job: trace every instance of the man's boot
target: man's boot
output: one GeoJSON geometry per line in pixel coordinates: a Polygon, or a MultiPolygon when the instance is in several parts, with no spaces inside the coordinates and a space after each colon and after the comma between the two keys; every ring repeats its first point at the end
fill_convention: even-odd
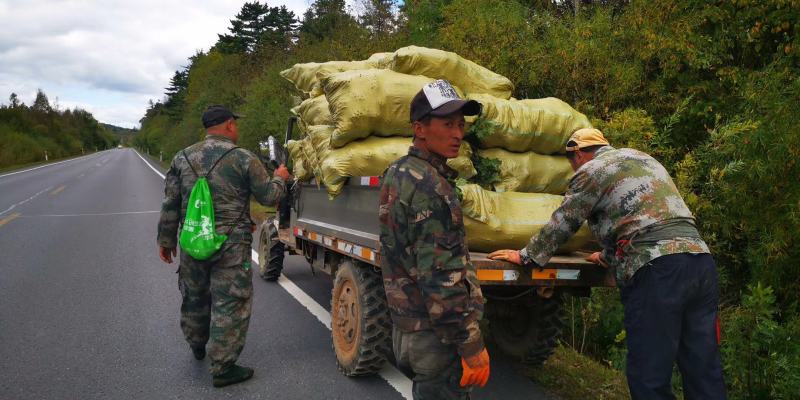
{"type": "Polygon", "coordinates": [[[198,347],[192,346],[191,345],[191,349],[194,356],[196,360],[202,360],[206,357],[206,352],[205,345],[201,346],[196,346],[198,347]]]}
{"type": "Polygon", "coordinates": [[[213,379],[213,387],[223,387],[245,381],[251,378],[255,371],[251,368],[234,365],[225,372],[214,376],[213,379]]]}

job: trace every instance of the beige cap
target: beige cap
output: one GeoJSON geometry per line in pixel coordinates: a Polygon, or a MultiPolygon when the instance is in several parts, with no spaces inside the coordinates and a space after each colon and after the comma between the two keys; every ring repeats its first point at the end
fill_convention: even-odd
{"type": "Polygon", "coordinates": [[[603,134],[600,130],[592,128],[584,128],[576,131],[569,138],[568,142],[573,141],[577,144],[574,146],[567,146],[565,151],[570,152],[591,146],[602,145],[609,145],[609,142],[605,138],[603,134]]]}

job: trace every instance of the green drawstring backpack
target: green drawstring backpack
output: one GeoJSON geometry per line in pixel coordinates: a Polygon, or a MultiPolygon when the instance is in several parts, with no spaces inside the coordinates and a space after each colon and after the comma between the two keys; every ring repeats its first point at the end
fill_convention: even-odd
{"type": "MultiPolygon", "coordinates": [[[[186,215],[180,232],[179,241],[181,249],[195,259],[200,260],[206,260],[219,250],[230,234],[235,226],[235,221],[226,235],[218,235],[215,230],[215,220],[213,202],[209,186],[207,180],[217,163],[229,153],[239,147],[235,147],[225,152],[212,166],[204,176],[199,175],[183,150],[182,153],[196,177],[198,178],[191,191],[187,205],[186,215]]],[[[237,220],[244,214],[244,210],[237,220]]]]}

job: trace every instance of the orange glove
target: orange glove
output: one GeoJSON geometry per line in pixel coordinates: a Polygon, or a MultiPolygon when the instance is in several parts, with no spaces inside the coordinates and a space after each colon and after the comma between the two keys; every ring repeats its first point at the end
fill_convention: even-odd
{"type": "Polygon", "coordinates": [[[585,260],[601,266],[608,269],[608,265],[603,261],[601,256],[601,252],[595,252],[588,256],[585,260]]]}
{"type": "Polygon", "coordinates": [[[521,258],[519,250],[498,250],[489,254],[487,258],[494,260],[500,260],[509,262],[518,265],[522,264],[521,258]]]}
{"type": "Polygon", "coordinates": [[[290,175],[288,170],[284,164],[282,164],[275,170],[274,175],[280,177],[285,181],[289,180],[290,175]]]}
{"type": "Polygon", "coordinates": [[[460,382],[461,387],[476,385],[484,387],[488,381],[490,372],[490,360],[487,350],[484,348],[479,354],[468,358],[462,358],[463,373],[460,382]]]}

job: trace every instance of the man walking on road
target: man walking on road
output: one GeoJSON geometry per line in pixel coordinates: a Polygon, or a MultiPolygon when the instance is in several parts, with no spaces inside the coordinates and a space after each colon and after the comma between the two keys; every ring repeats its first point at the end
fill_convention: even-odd
{"type": "Polygon", "coordinates": [[[252,292],[251,251],[252,236],[249,215],[249,202],[251,194],[262,205],[274,206],[285,193],[285,182],[290,175],[284,165],[275,170],[275,177],[270,180],[265,168],[254,154],[235,145],[238,139],[237,116],[223,106],[209,106],[201,118],[207,133],[205,140],[188,147],[175,156],[165,178],[165,192],[158,229],[159,256],[164,262],[172,263],[176,252],[179,223],[185,215],[190,192],[199,177],[206,175],[211,192],[217,233],[229,236],[220,249],[208,259],[199,261],[182,251],[180,256],[179,287],[182,297],[180,325],[196,359],[201,360],[205,357],[207,343],[214,386],[219,387],[241,382],[252,377],[253,369],[236,365],[236,361],[243,348],[249,324],[252,292]]]}
{"type": "Polygon", "coordinates": [[[452,86],[447,81],[436,81],[425,86],[414,98],[411,104],[411,119],[414,132],[414,140],[408,154],[391,164],[384,175],[379,207],[382,275],[394,327],[393,338],[394,351],[399,368],[413,376],[413,399],[467,399],[473,385],[485,386],[489,376],[489,357],[483,343],[478,322],[482,317],[484,300],[467,250],[460,202],[451,182],[458,174],[446,165],[446,160],[457,156],[464,134],[464,115],[480,114],[480,103],[460,99],[452,86]]]}
{"type": "Polygon", "coordinates": [[[593,253],[588,260],[606,267],[615,266],[624,309],[624,321],[628,351],[626,372],[632,399],[674,399],[671,387],[672,366],[677,362],[683,381],[684,394],[687,399],[726,399],[718,345],[718,292],[716,267],[708,248],[696,229],[694,217],[687,207],[668,173],[660,163],[645,153],[631,149],[614,149],[597,129],[581,129],[572,134],[566,146],[567,156],[575,173],[561,206],[553,213],[549,222],[522,250],[498,250],[488,257],[537,268],[545,265],[558,247],[565,243],[586,221],[603,248],[602,252],[593,253]]]}

